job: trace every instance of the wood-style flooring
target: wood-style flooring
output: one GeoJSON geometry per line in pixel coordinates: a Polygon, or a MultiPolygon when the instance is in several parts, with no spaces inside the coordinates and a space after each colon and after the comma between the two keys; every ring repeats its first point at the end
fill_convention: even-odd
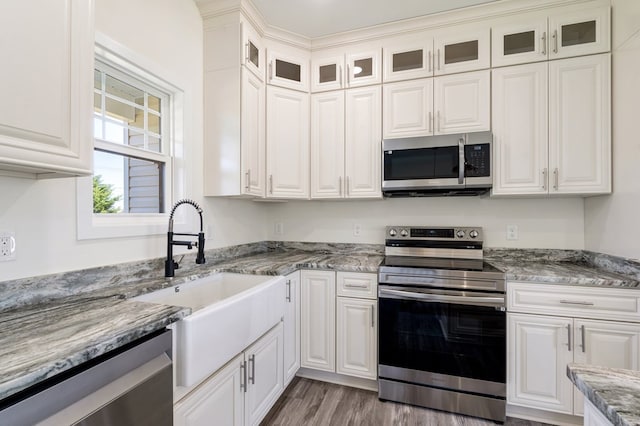
{"type": "MultiPolygon", "coordinates": [[[[483,426],[494,425],[494,422],[396,403],[379,401],[375,392],[307,379],[296,377],[291,383],[262,422],[262,426],[331,426],[354,425],[433,426],[483,426]]],[[[507,418],[506,426],[542,426],[544,424],[517,419],[507,418]]]]}

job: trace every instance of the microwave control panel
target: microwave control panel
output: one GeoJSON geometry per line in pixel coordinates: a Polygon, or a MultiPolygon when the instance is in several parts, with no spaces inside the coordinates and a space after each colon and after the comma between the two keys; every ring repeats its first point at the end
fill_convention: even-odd
{"type": "Polygon", "coordinates": [[[480,177],[491,176],[490,161],[491,154],[490,143],[480,144],[465,145],[464,149],[465,151],[465,177],[480,177]]]}

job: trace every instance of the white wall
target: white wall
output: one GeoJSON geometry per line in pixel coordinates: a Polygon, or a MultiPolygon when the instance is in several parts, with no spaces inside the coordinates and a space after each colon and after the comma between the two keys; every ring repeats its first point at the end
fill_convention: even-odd
{"type": "MultiPolygon", "coordinates": [[[[201,203],[205,212],[205,222],[209,231],[207,244],[209,248],[262,240],[267,237],[263,205],[242,200],[202,199],[202,145],[203,141],[202,56],[202,20],[193,0],[96,0],[96,30],[122,45],[146,64],[162,72],[161,76],[184,91],[185,109],[184,136],[187,165],[186,184],[189,196],[201,203]]],[[[17,239],[17,261],[0,262],[0,281],[17,278],[162,256],[166,251],[165,236],[137,238],[77,241],[76,236],[76,201],[75,178],[44,181],[26,180],[0,177],[0,230],[14,231],[17,239]]]]}
{"type": "Polygon", "coordinates": [[[292,202],[270,205],[269,210],[269,231],[272,239],[288,241],[292,240],[329,242],[384,243],[384,227],[388,225],[482,226],[485,232],[486,247],[562,248],[583,249],[584,242],[583,200],[579,198],[543,199],[495,199],[487,197],[468,197],[445,198],[431,198],[391,199],[376,201],[332,201],[292,202]],[[515,241],[506,240],[506,225],[518,225],[519,239],[515,241]],[[274,235],[276,222],[282,222],[284,229],[284,235],[274,235]],[[363,226],[360,237],[353,236],[353,228],[356,223],[363,226]]]}
{"type": "Polygon", "coordinates": [[[585,200],[585,244],[587,249],[640,260],[640,179],[639,175],[640,159],[640,135],[638,124],[640,120],[640,109],[638,105],[640,98],[640,2],[636,0],[614,0],[612,7],[612,60],[612,96],[613,191],[612,195],[597,197],[585,200]]]}

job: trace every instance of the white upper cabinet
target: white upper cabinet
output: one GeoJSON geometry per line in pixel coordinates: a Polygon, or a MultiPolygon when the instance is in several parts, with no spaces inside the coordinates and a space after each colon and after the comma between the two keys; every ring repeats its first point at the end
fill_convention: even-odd
{"type": "Polygon", "coordinates": [[[384,44],[383,49],[384,60],[383,77],[383,82],[389,82],[419,78],[428,77],[433,74],[433,36],[423,33],[407,37],[394,37],[384,44]]]}
{"type": "Polygon", "coordinates": [[[384,139],[432,135],[433,131],[433,78],[422,78],[424,79],[413,80],[383,85],[383,93],[384,111],[383,116],[383,133],[384,139]]]}
{"type": "Polygon", "coordinates": [[[241,112],[241,168],[244,179],[241,193],[262,198],[265,194],[265,102],[264,85],[256,75],[243,69],[242,74],[241,97],[242,95],[241,112]]]}
{"type": "Polygon", "coordinates": [[[258,77],[260,81],[264,81],[265,75],[265,53],[261,38],[253,27],[245,21],[241,21],[242,41],[242,64],[257,77],[258,77]]]}
{"type": "Polygon", "coordinates": [[[346,84],[348,88],[377,84],[381,83],[381,63],[382,53],[381,48],[375,45],[370,44],[361,46],[352,48],[347,51],[345,56],[346,66],[346,84]]]}
{"type": "Polygon", "coordinates": [[[0,173],[23,177],[40,178],[87,175],[92,173],[93,144],[92,129],[92,85],[94,40],[93,27],[93,2],[82,0],[41,0],[33,2],[4,1],[0,5],[0,54],[3,59],[0,71],[0,173]]]}
{"type": "Polygon", "coordinates": [[[344,173],[345,155],[345,91],[335,91],[330,93],[312,94],[311,100],[311,197],[315,199],[328,198],[343,198],[345,179],[344,173]]]}
{"type": "Polygon", "coordinates": [[[267,83],[271,85],[307,92],[309,91],[309,67],[310,55],[308,51],[287,46],[278,43],[272,42],[267,46],[267,83]]]}
{"type": "Polygon", "coordinates": [[[601,7],[601,8],[573,10],[563,15],[553,15],[549,17],[549,54],[551,59],[605,52],[610,50],[610,7],[601,7]]]}
{"type": "Polygon", "coordinates": [[[549,62],[550,87],[549,124],[549,146],[550,192],[561,194],[588,194],[607,193],[611,191],[611,133],[610,54],[602,54],[549,62]]]}
{"type": "Polygon", "coordinates": [[[267,181],[268,188],[266,197],[275,198],[301,198],[305,199],[309,197],[309,95],[298,91],[271,86],[267,88],[267,181]]]}
{"type": "Polygon", "coordinates": [[[332,90],[341,89],[345,87],[345,59],[344,54],[337,53],[329,56],[323,55],[317,56],[312,56],[311,75],[311,90],[313,93],[332,90]]]}
{"type": "Polygon", "coordinates": [[[366,87],[346,91],[345,149],[345,195],[350,198],[381,198],[381,157],[382,125],[381,121],[382,95],[380,86],[366,87]]]}
{"type": "Polygon", "coordinates": [[[484,131],[490,130],[490,71],[486,70],[439,77],[434,79],[434,105],[435,123],[434,128],[435,134],[445,134],[484,131]]]}
{"type": "Polygon", "coordinates": [[[439,75],[455,73],[489,68],[490,64],[490,30],[489,25],[467,25],[456,27],[449,27],[446,31],[434,32],[434,75],[439,75]]]}
{"type": "Polygon", "coordinates": [[[495,67],[592,54],[602,53],[610,50],[610,7],[588,8],[581,6],[570,6],[551,14],[536,12],[525,14],[515,19],[511,17],[495,22],[492,26],[492,66],[495,67]]]}
{"type": "Polygon", "coordinates": [[[548,173],[548,64],[544,62],[494,69],[492,73],[492,127],[494,138],[493,150],[494,166],[494,182],[492,190],[493,195],[540,194],[548,193],[547,177],[548,173]]]}
{"type": "Polygon", "coordinates": [[[548,43],[547,20],[546,15],[539,16],[535,14],[531,14],[522,19],[517,19],[511,18],[493,26],[492,31],[492,67],[496,67],[533,62],[548,60],[548,43]]]}

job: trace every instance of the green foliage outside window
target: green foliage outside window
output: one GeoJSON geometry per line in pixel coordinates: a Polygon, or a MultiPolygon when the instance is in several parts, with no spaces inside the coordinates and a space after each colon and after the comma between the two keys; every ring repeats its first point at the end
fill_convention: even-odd
{"type": "Polygon", "coordinates": [[[93,213],[119,213],[120,208],[114,206],[121,198],[121,196],[117,196],[113,194],[113,185],[107,184],[102,182],[102,177],[99,175],[93,177],[93,213]]]}

